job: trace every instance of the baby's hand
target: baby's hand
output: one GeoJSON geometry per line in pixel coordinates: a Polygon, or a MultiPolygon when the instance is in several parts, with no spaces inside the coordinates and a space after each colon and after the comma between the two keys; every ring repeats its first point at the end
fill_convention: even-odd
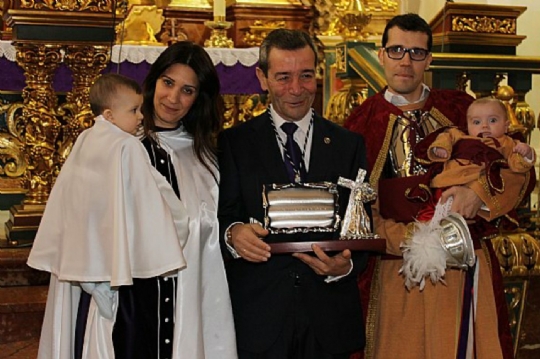
{"type": "Polygon", "coordinates": [[[448,157],[448,154],[446,150],[442,148],[438,147],[433,147],[432,151],[435,156],[439,158],[443,158],[444,159],[448,157]]]}
{"type": "Polygon", "coordinates": [[[532,150],[530,146],[524,143],[520,142],[514,147],[513,152],[521,154],[521,155],[529,160],[532,160],[532,150]]]}

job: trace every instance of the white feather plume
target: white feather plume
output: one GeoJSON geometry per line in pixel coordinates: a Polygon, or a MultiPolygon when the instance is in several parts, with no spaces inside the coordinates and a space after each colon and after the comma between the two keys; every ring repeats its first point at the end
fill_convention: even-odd
{"type": "Polygon", "coordinates": [[[412,237],[400,245],[403,253],[403,265],[399,271],[405,278],[405,285],[408,291],[418,285],[421,292],[425,288],[425,278],[428,277],[434,285],[439,281],[446,285],[444,278],[446,266],[446,253],[440,241],[441,228],[438,221],[432,221],[427,223],[418,222],[414,223],[416,228],[412,237]]]}

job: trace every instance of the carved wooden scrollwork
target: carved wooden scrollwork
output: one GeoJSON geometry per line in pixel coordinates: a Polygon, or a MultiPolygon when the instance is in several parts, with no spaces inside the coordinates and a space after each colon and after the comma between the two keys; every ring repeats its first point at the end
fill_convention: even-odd
{"type": "Polygon", "coordinates": [[[76,11],[88,10],[94,12],[111,12],[116,4],[111,0],[21,0],[21,8],[26,9],[32,9],[39,10],[44,9],[53,10],[76,11]]]}
{"type": "Polygon", "coordinates": [[[24,150],[24,144],[22,140],[22,130],[24,129],[17,128],[15,117],[20,115],[22,111],[23,105],[22,103],[15,103],[4,105],[0,108],[0,114],[6,113],[7,132],[0,132],[0,175],[4,175],[11,178],[21,177],[25,172],[28,164],[24,150]]]}
{"type": "Polygon", "coordinates": [[[516,34],[516,18],[506,18],[502,19],[498,18],[482,16],[471,17],[453,16],[452,19],[452,31],[461,32],[491,33],[516,34]]]}
{"type": "Polygon", "coordinates": [[[61,126],[56,117],[57,97],[52,86],[52,79],[55,71],[62,60],[61,45],[37,45],[16,42],[17,52],[17,62],[24,70],[27,84],[22,94],[24,104],[21,115],[15,117],[16,124],[13,125],[18,129],[22,129],[21,133],[24,143],[28,164],[25,174],[25,180],[28,184],[29,191],[24,203],[39,205],[45,204],[51,189],[57,169],[55,163],[55,145],[61,126]]]}

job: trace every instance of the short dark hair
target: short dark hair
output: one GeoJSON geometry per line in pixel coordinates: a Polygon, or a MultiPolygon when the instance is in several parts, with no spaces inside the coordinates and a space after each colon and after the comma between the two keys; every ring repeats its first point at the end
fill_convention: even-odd
{"type": "Polygon", "coordinates": [[[259,62],[258,66],[263,72],[266,77],[268,75],[269,65],[268,60],[270,52],[273,48],[284,50],[298,50],[309,46],[315,55],[315,61],[314,65],[317,66],[317,49],[310,35],[303,31],[290,29],[277,29],[270,32],[263,41],[260,47],[259,56],[259,62]]]}
{"type": "Polygon", "coordinates": [[[111,107],[111,102],[113,98],[117,93],[120,87],[124,87],[133,91],[138,94],[142,94],[141,86],[134,80],[123,75],[111,73],[107,73],[100,76],[90,88],[89,99],[91,109],[94,116],[98,116],[111,107]]]}
{"type": "Polygon", "coordinates": [[[190,67],[198,78],[199,86],[197,98],[188,112],[181,120],[186,131],[193,136],[193,149],[200,162],[212,173],[209,163],[216,164],[217,146],[216,142],[217,134],[222,127],[224,108],[223,100],[220,94],[220,82],[219,77],[211,58],[203,47],[190,41],[181,41],[171,45],[163,51],[152,65],[143,83],[143,103],[142,108],[144,133],[152,141],[156,141],[153,135],[155,131],[154,112],[154,98],[157,81],[170,67],[176,64],[182,64],[190,67]]]}
{"type": "Polygon", "coordinates": [[[417,14],[411,13],[406,13],[408,14],[399,15],[392,18],[387,24],[384,30],[382,41],[382,47],[385,47],[388,41],[388,33],[391,28],[396,27],[404,31],[418,32],[425,33],[428,37],[427,50],[431,52],[433,40],[432,30],[426,21],[417,14]]]}

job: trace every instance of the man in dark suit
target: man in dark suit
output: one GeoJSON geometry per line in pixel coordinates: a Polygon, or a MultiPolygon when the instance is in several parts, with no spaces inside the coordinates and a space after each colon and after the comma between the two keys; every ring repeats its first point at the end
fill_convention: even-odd
{"type": "MultiPolygon", "coordinates": [[[[219,217],[221,234],[228,250],[235,258],[227,261],[226,266],[234,314],[239,355],[240,359],[327,359],[348,358],[350,353],[364,346],[364,332],[356,280],[358,272],[364,268],[366,257],[357,251],[353,256],[350,251],[326,253],[314,244],[313,254],[301,253],[271,255],[268,243],[337,239],[339,233],[270,234],[253,220],[263,223],[264,213],[262,199],[263,185],[274,183],[337,181],[339,176],[354,179],[360,167],[366,168],[365,148],[362,137],[326,120],[313,112],[312,106],[317,88],[315,70],[317,62],[315,48],[308,34],[297,30],[278,29],[270,33],[261,45],[259,66],[257,74],[263,89],[269,92],[272,104],[265,113],[243,124],[222,132],[218,140],[220,176],[219,217]],[[289,146],[296,145],[296,151],[289,146]]],[[[339,188],[340,213],[343,218],[349,194],[348,190],[339,188]]]]}

